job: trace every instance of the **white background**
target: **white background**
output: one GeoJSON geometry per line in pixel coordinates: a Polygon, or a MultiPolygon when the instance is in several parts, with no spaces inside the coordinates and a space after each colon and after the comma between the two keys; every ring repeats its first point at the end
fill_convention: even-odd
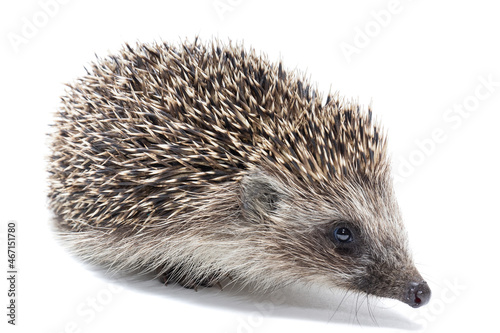
{"type": "Polygon", "coordinates": [[[1,181],[0,268],[0,313],[2,332],[61,332],[319,332],[395,331],[407,329],[435,332],[463,330],[488,331],[498,326],[498,275],[494,269],[498,264],[499,198],[499,127],[500,85],[499,10],[494,1],[298,1],[209,0],[205,1],[86,1],[27,0],[3,2],[0,9],[1,39],[0,121],[1,181]],[[49,213],[46,207],[46,134],[64,89],[63,84],[85,73],[83,67],[95,58],[93,53],[104,56],[119,49],[124,42],[161,40],[176,43],[196,35],[205,40],[215,37],[245,42],[275,60],[282,59],[288,68],[306,70],[321,91],[339,91],[342,96],[358,98],[365,105],[373,101],[374,112],[388,130],[398,193],[418,267],[433,289],[433,298],[428,306],[418,309],[393,301],[353,296],[314,290],[288,289],[277,295],[252,296],[214,288],[196,292],[173,286],[163,287],[156,281],[117,282],[85,267],[56,243],[49,228],[49,213]],[[18,326],[7,325],[6,226],[10,219],[18,224],[18,326]]]}

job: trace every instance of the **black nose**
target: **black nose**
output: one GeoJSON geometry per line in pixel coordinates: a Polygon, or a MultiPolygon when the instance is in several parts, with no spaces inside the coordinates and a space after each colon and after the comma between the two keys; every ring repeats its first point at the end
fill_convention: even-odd
{"type": "Polygon", "coordinates": [[[404,302],[414,308],[417,308],[426,304],[429,302],[431,295],[431,291],[428,285],[425,281],[420,282],[413,282],[409,283],[409,285],[406,296],[404,302]]]}

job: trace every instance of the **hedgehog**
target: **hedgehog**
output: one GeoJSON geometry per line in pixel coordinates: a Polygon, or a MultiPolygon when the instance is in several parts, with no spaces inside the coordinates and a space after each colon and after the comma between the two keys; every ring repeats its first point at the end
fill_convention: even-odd
{"type": "Polygon", "coordinates": [[[94,60],[84,75],[68,86],[55,117],[48,168],[49,187],[48,200],[57,233],[69,250],[84,261],[104,267],[113,272],[153,273],[165,283],[178,283],[188,288],[210,287],[230,278],[230,283],[251,284],[261,290],[269,290],[294,282],[318,284],[343,290],[398,300],[416,308],[429,302],[431,291],[414,264],[400,210],[395,197],[385,132],[372,115],[371,106],[363,107],[357,101],[341,98],[338,93],[322,95],[301,71],[285,69],[282,61],[272,62],[266,56],[240,44],[215,40],[205,43],[197,39],[173,44],[163,42],[126,44],[118,53],[94,60]]]}

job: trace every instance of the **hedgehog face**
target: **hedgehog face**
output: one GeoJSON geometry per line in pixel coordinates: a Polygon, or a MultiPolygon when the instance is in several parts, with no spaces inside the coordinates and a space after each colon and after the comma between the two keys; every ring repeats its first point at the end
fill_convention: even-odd
{"type": "MultiPolygon", "coordinates": [[[[405,231],[397,216],[392,217],[389,221],[387,216],[380,216],[380,214],[366,215],[353,220],[352,215],[346,214],[343,220],[330,222],[330,230],[326,230],[333,244],[334,253],[330,252],[332,263],[342,260],[342,276],[350,276],[346,279],[351,289],[378,296],[397,299],[414,307],[418,307],[427,303],[430,296],[430,290],[414,266],[411,255],[408,250],[405,231]]],[[[386,206],[381,206],[380,211],[386,210],[386,206]]]]}
{"type": "MultiPolygon", "coordinates": [[[[290,273],[299,272],[298,278],[308,281],[320,281],[340,287],[382,297],[397,299],[415,308],[427,303],[430,297],[430,289],[415,268],[408,247],[406,234],[392,190],[388,190],[385,186],[346,180],[331,187],[327,186],[320,191],[313,189],[309,186],[302,186],[301,191],[297,191],[297,182],[290,184],[292,176],[285,177],[283,182],[258,172],[243,179],[243,211],[247,219],[265,227],[270,242],[275,242],[276,246],[272,250],[279,259],[286,258],[289,265],[290,273]]],[[[389,179],[384,184],[391,184],[389,179]]]]}

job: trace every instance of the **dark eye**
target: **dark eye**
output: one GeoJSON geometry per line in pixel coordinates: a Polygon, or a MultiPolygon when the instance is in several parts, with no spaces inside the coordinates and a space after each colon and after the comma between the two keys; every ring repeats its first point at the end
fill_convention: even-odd
{"type": "Polygon", "coordinates": [[[333,234],[334,238],[340,243],[349,243],[353,241],[353,236],[351,230],[346,227],[338,227],[334,229],[333,234]]]}
{"type": "Polygon", "coordinates": [[[334,246],[337,253],[344,255],[354,255],[362,250],[363,244],[363,239],[359,230],[353,223],[346,221],[340,221],[333,224],[330,228],[328,232],[328,237],[332,242],[334,246]]]}

